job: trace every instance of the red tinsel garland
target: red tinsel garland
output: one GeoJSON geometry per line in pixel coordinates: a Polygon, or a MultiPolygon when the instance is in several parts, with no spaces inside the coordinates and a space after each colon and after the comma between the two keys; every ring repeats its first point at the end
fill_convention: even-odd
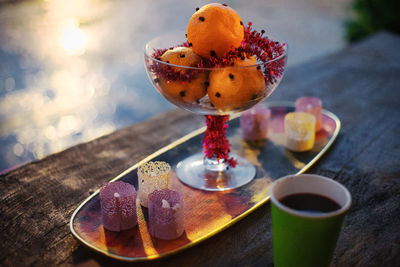
{"type": "MultiPolygon", "coordinates": [[[[271,61],[281,56],[285,51],[286,44],[282,44],[278,42],[270,40],[267,36],[264,36],[265,31],[258,32],[251,28],[252,24],[250,21],[244,29],[244,39],[241,46],[229,52],[223,57],[216,57],[202,58],[199,64],[191,67],[204,68],[211,68],[228,66],[232,64],[233,59],[239,58],[243,58],[250,55],[255,56],[258,61],[262,63],[261,67],[265,78],[266,83],[272,84],[276,82],[278,77],[282,76],[287,57],[283,57],[277,60],[271,61]]],[[[204,153],[207,158],[216,158],[226,163],[231,167],[235,167],[238,162],[232,158],[229,158],[230,146],[229,142],[226,138],[226,131],[228,127],[227,122],[230,116],[208,115],[206,119],[207,128],[203,142],[204,153]]],[[[152,61],[150,65],[150,70],[155,73],[157,77],[162,77],[171,81],[190,81],[198,77],[199,73],[206,71],[201,69],[189,69],[185,72],[176,71],[170,66],[166,66],[165,62],[152,61]]],[[[168,49],[173,49],[173,47],[165,49],[157,49],[151,56],[159,61],[161,57],[168,49]]],[[[190,47],[187,41],[177,46],[190,47]]]]}
{"type": "MultiPolygon", "coordinates": [[[[267,36],[264,36],[265,32],[263,29],[259,32],[251,28],[252,24],[250,21],[244,29],[244,39],[240,47],[236,48],[228,53],[223,57],[217,57],[211,56],[208,58],[202,58],[200,62],[195,66],[191,67],[204,68],[208,68],[223,67],[232,64],[232,60],[236,58],[243,58],[250,55],[255,56],[258,61],[262,63],[262,70],[267,83],[275,83],[278,77],[282,76],[285,64],[285,57],[271,62],[271,60],[276,59],[284,53],[286,44],[270,40],[267,36]]],[[[150,67],[151,71],[155,73],[157,77],[162,77],[171,81],[190,81],[196,78],[200,72],[204,72],[206,70],[196,69],[187,69],[185,73],[177,71],[163,63],[152,61],[150,67]]],[[[170,48],[156,49],[152,55],[153,58],[160,60],[161,56],[169,49],[174,49],[171,46],[170,48]]],[[[189,43],[187,41],[175,47],[190,47],[189,43]]]]}
{"type": "Polygon", "coordinates": [[[231,167],[235,167],[237,162],[234,158],[229,158],[230,146],[229,142],[226,137],[226,131],[228,127],[227,121],[229,120],[229,115],[222,115],[224,116],[216,115],[206,115],[206,123],[207,129],[203,141],[203,152],[207,158],[217,158],[219,162],[221,160],[226,163],[231,167]]]}

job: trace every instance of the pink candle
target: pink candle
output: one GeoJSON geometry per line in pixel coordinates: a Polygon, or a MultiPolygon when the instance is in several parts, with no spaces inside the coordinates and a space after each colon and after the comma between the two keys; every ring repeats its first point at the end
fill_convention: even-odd
{"type": "Polygon", "coordinates": [[[118,182],[113,182],[103,185],[100,191],[100,199],[102,218],[103,225],[105,229],[112,231],[120,231],[129,229],[137,225],[136,202],[137,193],[133,185],[120,181],[116,181],[118,182]]]}
{"type": "Polygon", "coordinates": [[[149,231],[152,236],[160,239],[169,240],[175,239],[179,237],[183,234],[184,230],[184,222],[183,203],[182,196],[180,192],[167,189],[162,189],[160,190],[156,190],[149,194],[148,204],[149,231]]]}
{"type": "Polygon", "coordinates": [[[296,100],[296,111],[309,113],[314,115],[316,120],[316,132],[317,132],[321,129],[322,125],[322,100],[316,97],[301,97],[296,100]]]}
{"type": "Polygon", "coordinates": [[[263,140],[267,138],[268,130],[268,125],[271,112],[269,109],[264,108],[257,106],[253,108],[246,111],[241,114],[240,120],[240,124],[242,132],[243,139],[250,141],[263,140]]]}

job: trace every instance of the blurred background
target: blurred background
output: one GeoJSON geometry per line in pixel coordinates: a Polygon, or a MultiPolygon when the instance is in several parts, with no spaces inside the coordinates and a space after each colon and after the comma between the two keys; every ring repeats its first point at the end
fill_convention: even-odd
{"type": "MultiPolygon", "coordinates": [[[[0,172],[43,157],[82,142],[86,142],[119,129],[147,119],[159,113],[174,107],[160,96],[148,81],[143,62],[143,48],[147,41],[166,31],[185,28],[196,7],[200,7],[211,1],[133,0],[58,0],[32,1],[0,0],[0,172]]],[[[289,67],[336,51],[348,45],[348,41],[355,41],[382,28],[389,28],[394,22],[394,30],[398,29],[398,10],[389,5],[397,6],[400,1],[346,0],[268,0],[230,1],[225,2],[237,11],[245,23],[252,21],[255,29],[264,30],[287,41],[289,45],[289,67]],[[388,26],[381,22],[389,18],[388,26]],[[377,14],[382,17],[376,19],[377,14]]]]}

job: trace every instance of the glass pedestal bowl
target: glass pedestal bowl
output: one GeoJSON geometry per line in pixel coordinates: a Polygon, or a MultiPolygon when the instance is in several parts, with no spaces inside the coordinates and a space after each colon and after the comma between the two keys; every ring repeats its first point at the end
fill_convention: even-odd
{"type": "Polygon", "coordinates": [[[246,184],[254,178],[256,173],[255,167],[246,159],[230,152],[229,142],[226,138],[227,123],[229,115],[243,111],[252,107],[269,96],[274,91],[281,81],[285,69],[287,58],[287,46],[284,42],[271,38],[267,40],[273,44],[279,44],[279,53],[275,51],[264,51],[258,52],[259,58],[252,57],[244,58],[245,53],[240,57],[234,59],[230,58],[227,63],[211,67],[204,67],[202,63],[195,66],[181,66],[162,61],[160,57],[163,52],[177,46],[190,46],[185,42],[185,31],[176,31],[167,33],[156,38],[147,43],[144,54],[147,73],[151,82],[160,94],[176,106],[206,117],[207,128],[203,142],[203,152],[190,156],[177,164],[176,171],[178,178],[185,184],[195,188],[210,191],[220,191],[233,189],[246,184]],[[270,58],[262,57],[269,52],[270,58]],[[231,64],[230,60],[236,62],[231,64]]]}

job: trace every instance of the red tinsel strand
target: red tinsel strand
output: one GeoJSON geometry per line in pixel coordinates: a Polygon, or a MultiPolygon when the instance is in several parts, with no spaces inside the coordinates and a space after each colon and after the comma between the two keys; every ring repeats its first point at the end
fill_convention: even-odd
{"type": "Polygon", "coordinates": [[[234,158],[229,158],[230,146],[229,142],[226,137],[226,131],[228,127],[227,121],[229,120],[229,115],[220,116],[218,115],[206,115],[206,125],[207,127],[203,141],[203,152],[207,158],[216,158],[226,163],[231,167],[235,167],[237,162],[234,158]]]}
{"type": "MultiPolygon", "coordinates": [[[[233,59],[239,58],[243,58],[250,55],[255,56],[258,61],[263,63],[262,68],[266,82],[272,84],[276,82],[278,77],[279,77],[283,74],[286,57],[271,62],[271,60],[275,59],[282,55],[285,51],[285,44],[270,40],[267,36],[264,36],[265,31],[258,32],[251,28],[252,24],[250,21],[244,29],[244,39],[240,47],[233,49],[223,57],[215,57],[211,56],[205,59],[203,58],[200,63],[192,67],[205,68],[225,67],[232,64],[233,59]]],[[[177,81],[190,81],[196,78],[203,70],[197,69],[189,69],[183,73],[175,70],[169,66],[166,67],[165,64],[155,61],[150,64],[150,69],[155,73],[157,77],[162,77],[168,80],[177,81]]],[[[159,60],[163,53],[169,49],[156,49],[152,55],[152,57],[159,60]]],[[[187,41],[177,46],[190,47],[187,41]]],[[[173,50],[173,47],[168,48],[173,50]]]]}

